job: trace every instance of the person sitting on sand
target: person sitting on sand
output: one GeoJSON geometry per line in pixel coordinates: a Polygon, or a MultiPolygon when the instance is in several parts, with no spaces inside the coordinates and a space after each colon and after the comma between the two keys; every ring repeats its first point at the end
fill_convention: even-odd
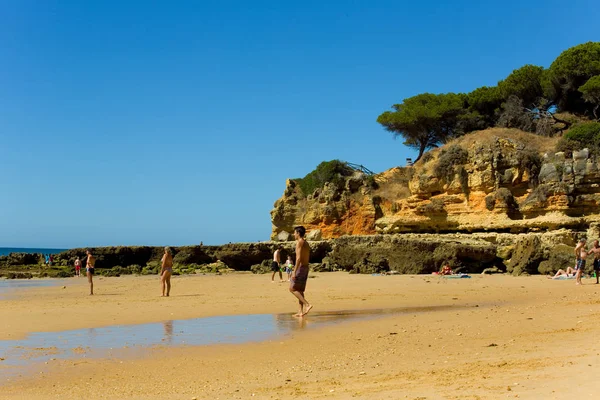
{"type": "Polygon", "coordinates": [[[92,254],[91,250],[87,250],[86,271],[87,278],[90,285],[90,295],[93,295],[93,282],[94,268],[96,259],[95,258],[92,254]]]}
{"type": "Polygon", "coordinates": [[[440,274],[443,275],[452,275],[454,274],[450,266],[449,262],[445,262],[442,266],[442,268],[440,274]]]}
{"type": "Polygon", "coordinates": [[[567,270],[559,269],[556,274],[552,277],[547,277],[550,279],[559,279],[559,277],[566,276],[564,277],[570,278],[575,276],[576,271],[575,269],[571,267],[567,267],[567,270]]]}
{"type": "Polygon", "coordinates": [[[166,290],[166,297],[169,297],[170,293],[171,285],[170,280],[172,275],[173,267],[173,260],[170,248],[165,246],[164,250],[164,254],[161,260],[162,265],[161,268],[160,277],[162,292],[162,297],[165,297],[165,288],[166,290]]]}

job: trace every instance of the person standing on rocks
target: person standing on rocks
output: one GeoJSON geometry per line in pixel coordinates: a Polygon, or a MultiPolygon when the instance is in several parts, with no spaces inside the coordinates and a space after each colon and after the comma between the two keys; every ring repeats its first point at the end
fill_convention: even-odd
{"type": "Polygon", "coordinates": [[[305,299],[304,294],[308,277],[309,269],[310,249],[309,245],[304,238],[306,231],[303,226],[299,226],[294,229],[294,236],[297,242],[296,247],[296,261],[294,270],[291,277],[289,290],[299,301],[299,312],[294,316],[299,317],[303,317],[314,307],[305,299]]]}
{"type": "Polygon", "coordinates": [[[280,282],[283,282],[283,279],[281,270],[280,266],[281,260],[281,253],[282,247],[278,246],[273,255],[273,259],[271,267],[272,273],[272,282],[274,282],[274,277],[276,272],[279,272],[280,282]]]}
{"type": "Polygon", "coordinates": [[[166,291],[166,297],[169,297],[170,293],[171,285],[170,280],[172,275],[173,267],[173,260],[170,248],[165,246],[164,250],[164,254],[161,260],[161,264],[162,263],[160,276],[162,292],[162,297],[165,297],[165,289],[166,291]]]}
{"type": "Polygon", "coordinates": [[[91,250],[87,250],[86,271],[87,278],[90,285],[90,295],[93,295],[93,282],[94,268],[96,259],[95,258],[92,254],[91,250]]]}
{"type": "Polygon", "coordinates": [[[587,255],[588,254],[585,248],[586,239],[581,239],[575,248],[576,264],[575,271],[576,269],[576,285],[582,285],[581,277],[585,268],[587,255]]]}
{"type": "Polygon", "coordinates": [[[600,284],[600,249],[599,242],[600,241],[596,240],[593,243],[592,248],[590,249],[588,253],[594,253],[593,267],[596,277],[596,284],[600,284]]]}

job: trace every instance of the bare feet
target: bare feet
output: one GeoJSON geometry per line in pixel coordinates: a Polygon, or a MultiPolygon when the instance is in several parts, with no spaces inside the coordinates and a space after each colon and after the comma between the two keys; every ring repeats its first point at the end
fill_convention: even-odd
{"type": "Polygon", "coordinates": [[[309,305],[306,309],[302,314],[301,316],[303,316],[309,313],[310,311],[313,307],[312,305],[309,305]]]}
{"type": "Polygon", "coordinates": [[[301,317],[304,315],[300,313],[297,313],[292,316],[297,317],[301,317]]]}

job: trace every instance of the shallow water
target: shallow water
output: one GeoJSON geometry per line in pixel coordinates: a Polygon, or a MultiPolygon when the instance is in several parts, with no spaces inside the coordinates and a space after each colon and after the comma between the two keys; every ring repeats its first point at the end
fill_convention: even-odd
{"type": "Polygon", "coordinates": [[[59,283],[59,279],[0,279],[0,291],[3,289],[13,289],[26,288],[39,287],[50,286],[55,285],[59,283]]]}
{"type": "Polygon", "coordinates": [[[120,360],[135,358],[146,354],[153,348],[167,347],[171,346],[233,344],[282,339],[294,332],[305,329],[318,329],[340,323],[363,321],[404,314],[411,315],[422,313],[464,308],[469,306],[450,305],[445,306],[318,312],[311,313],[304,318],[297,318],[290,314],[265,314],[210,317],[186,320],[173,320],[155,323],[132,325],[120,325],[101,328],[91,328],[58,332],[44,332],[30,334],[26,339],[13,341],[0,341],[0,387],[15,378],[37,374],[43,374],[50,370],[56,359],[69,359],[76,363],[97,358],[120,360]]]}
{"type": "Polygon", "coordinates": [[[290,314],[266,314],[221,316],[184,320],[173,320],[157,323],[130,325],[123,325],[56,332],[33,333],[23,340],[5,340],[0,342],[0,366],[25,366],[60,358],[113,357],[117,354],[122,357],[124,351],[142,352],[154,346],[166,346],[231,344],[269,340],[284,336],[298,330],[320,328],[343,322],[368,320],[398,314],[410,314],[437,311],[459,307],[455,306],[428,307],[314,312],[301,319],[294,317],[290,314]]]}
{"type": "Polygon", "coordinates": [[[27,288],[44,287],[58,285],[61,281],[58,279],[0,279],[0,300],[7,297],[11,292],[17,290],[27,288]]]}

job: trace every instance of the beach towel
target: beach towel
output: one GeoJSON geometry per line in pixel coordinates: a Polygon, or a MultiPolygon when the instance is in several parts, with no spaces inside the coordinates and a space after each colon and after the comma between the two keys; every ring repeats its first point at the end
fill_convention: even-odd
{"type": "Polygon", "coordinates": [[[448,275],[442,275],[442,277],[449,279],[463,279],[465,278],[470,279],[471,277],[470,275],[461,273],[462,274],[448,275]]]}

